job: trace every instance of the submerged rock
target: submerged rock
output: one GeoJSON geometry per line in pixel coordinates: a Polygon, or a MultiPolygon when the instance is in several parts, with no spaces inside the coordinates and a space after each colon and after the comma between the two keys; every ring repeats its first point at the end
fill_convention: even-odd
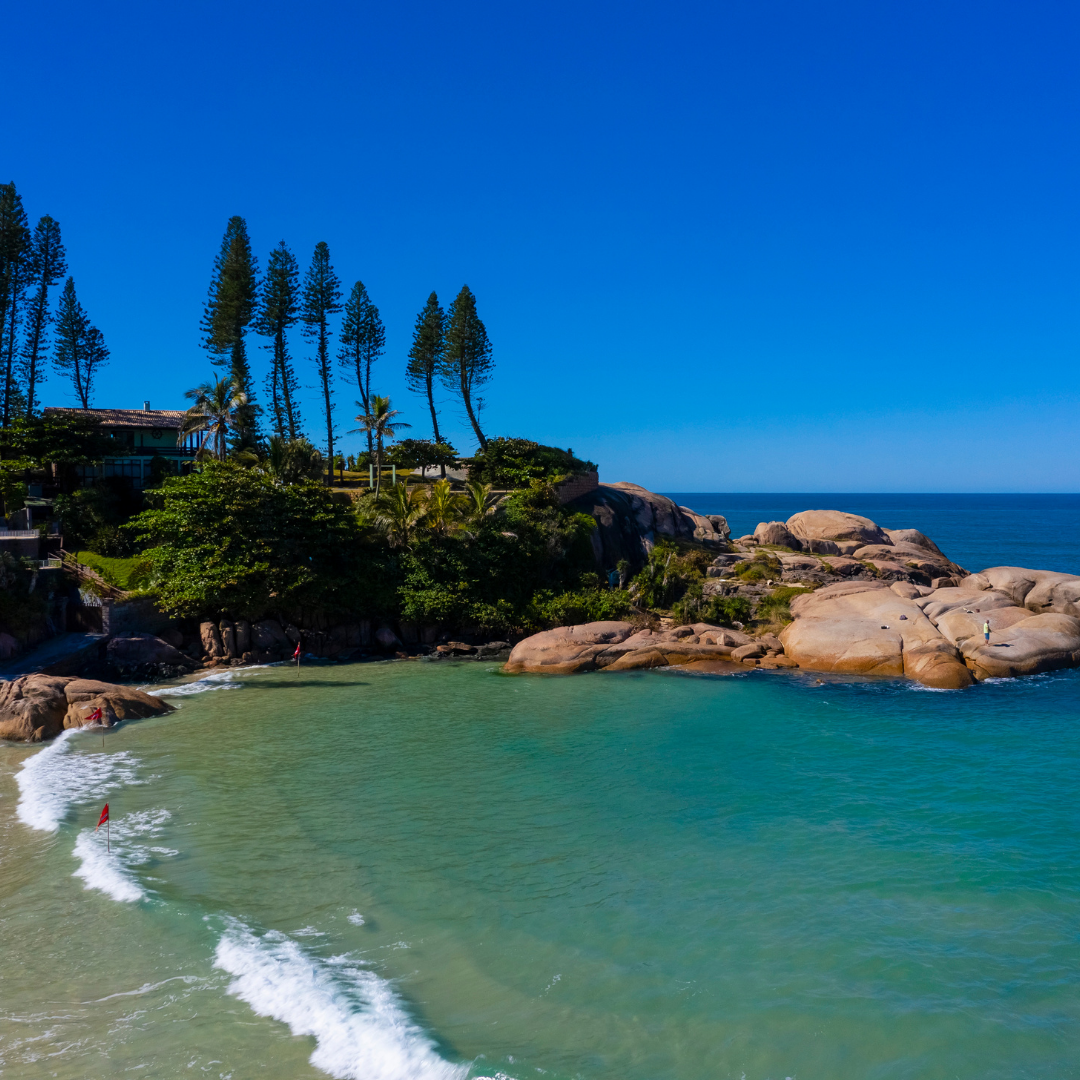
{"type": "Polygon", "coordinates": [[[32,674],[0,685],[0,738],[35,742],[55,737],[65,729],[94,723],[109,727],[121,720],[159,715],[173,711],[172,707],[162,700],[131,687],[79,678],[32,674]],[[101,721],[90,721],[89,717],[100,707],[103,715],[101,721]]]}

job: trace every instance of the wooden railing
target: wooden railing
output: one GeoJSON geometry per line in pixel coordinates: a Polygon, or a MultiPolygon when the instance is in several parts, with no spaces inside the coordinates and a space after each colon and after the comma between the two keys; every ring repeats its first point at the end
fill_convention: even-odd
{"type": "Polygon", "coordinates": [[[92,586],[91,590],[106,599],[117,601],[125,599],[129,594],[116,586],[109,583],[99,574],[87,565],[79,563],[75,555],[61,548],[59,552],[64,568],[75,575],[78,580],[92,586]]]}

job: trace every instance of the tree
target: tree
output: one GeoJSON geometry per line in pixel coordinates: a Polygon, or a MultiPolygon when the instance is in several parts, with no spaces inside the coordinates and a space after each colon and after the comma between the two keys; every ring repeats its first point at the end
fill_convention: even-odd
{"type": "Polygon", "coordinates": [[[483,398],[473,400],[474,392],[489,381],[494,366],[491,356],[491,346],[483,323],[477,314],[475,297],[465,284],[450,307],[447,319],[446,342],[446,361],[443,371],[444,385],[460,396],[482,451],[488,445],[478,422],[478,415],[483,407],[483,398]]]}
{"type": "Polygon", "coordinates": [[[269,440],[267,457],[262,465],[263,471],[281,483],[295,483],[305,480],[322,480],[323,462],[321,452],[306,439],[286,440],[275,434],[269,440]]]}
{"type": "Polygon", "coordinates": [[[289,356],[286,332],[298,319],[298,271],[295,258],[282,240],[269,257],[256,329],[259,333],[272,339],[266,347],[272,354],[271,373],[267,381],[273,407],[275,431],[281,438],[295,439],[301,436],[301,422],[298,403],[296,399],[299,386],[289,356]]]}
{"type": "MultiPolygon", "coordinates": [[[[441,443],[433,391],[434,380],[441,375],[445,357],[445,315],[438,301],[437,294],[433,291],[417,317],[412,344],[408,355],[407,374],[410,389],[426,396],[431,414],[433,429],[433,440],[435,444],[441,443]]],[[[445,464],[440,475],[445,478],[445,464]]]]}
{"type": "Polygon", "coordinates": [[[0,425],[6,428],[11,420],[19,411],[20,396],[14,368],[15,351],[20,312],[29,278],[30,234],[27,217],[15,184],[11,183],[0,185],[0,360],[2,364],[3,384],[0,388],[0,425]]]}
{"type": "Polygon", "coordinates": [[[390,491],[380,499],[376,491],[376,497],[379,513],[375,523],[384,531],[392,547],[408,547],[414,529],[426,516],[428,509],[428,502],[417,488],[410,489],[404,482],[393,485],[390,491]]]}
{"type": "Polygon", "coordinates": [[[330,262],[328,244],[320,241],[316,246],[310,267],[305,278],[302,313],[305,337],[315,342],[317,351],[315,361],[323,391],[327,434],[327,486],[333,485],[334,440],[330,358],[328,350],[329,338],[328,316],[341,310],[340,282],[330,262]]]}
{"type": "Polygon", "coordinates": [[[460,519],[465,514],[468,504],[465,496],[452,492],[450,480],[440,479],[433,484],[427,498],[424,519],[425,523],[432,533],[441,536],[449,536],[460,528],[460,519]]]}
{"type": "Polygon", "coordinates": [[[200,450],[209,449],[221,462],[225,460],[229,433],[234,432],[240,420],[239,413],[247,403],[246,395],[231,378],[215,378],[213,383],[207,382],[186,392],[185,397],[194,400],[194,404],[188,409],[181,423],[177,441],[179,446],[186,436],[195,433],[203,433],[200,450]]]}
{"type": "Polygon", "coordinates": [[[231,382],[248,398],[237,417],[235,432],[235,449],[253,448],[257,437],[257,415],[244,339],[245,330],[256,314],[258,279],[257,260],[253,254],[244,217],[234,216],[229,219],[219,252],[214,263],[209,293],[201,325],[206,345],[218,366],[229,365],[231,382]]]}
{"type": "MultiPolygon", "coordinates": [[[[361,397],[361,405],[365,414],[372,413],[371,375],[373,363],[383,354],[385,346],[385,333],[378,309],[371,302],[363,283],[358,281],[354,284],[345,308],[345,314],[341,331],[341,347],[339,358],[344,368],[355,376],[361,397]]],[[[368,432],[368,453],[373,453],[372,433],[368,432]]]]}
{"type": "Polygon", "coordinates": [[[442,466],[444,474],[446,465],[453,465],[457,459],[457,451],[448,443],[434,443],[429,440],[405,439],[398,442],[386,455],[387,461],[398,466],[412,469],[418,468],[425,472],[427,467],[442,466]]]}
{"type": "Polygon", "coordinates": [[[59,223],[46,214],[37,222],[31,242],[29,262],[31,283],[37,287],[30,302],[28,323],[22,356],[27,380],[26,397],[26,417],[30,419],[37,407],[37,385],[45,380],[43,359],[48,347],[47,328],[51,319],[48,306],[48,291],[67,273],[66,254],[61,238],[59,223]]]}
{"type": "Polygon", "coordinates": [[[90,323],[87,314],[77,299],[73,278],[69,276],[63,290],[56,319],[57,328],[54,363],[58,370],[71,378],[82,408],[89,409],[96,371],[107,362],[109,352],[100,331],[90,323]]]}
{"type": "MultiPolygon", "coordinates": [[[[375,473],[376,481],[375,496],[379,495],[384,441],[393,439],[399,429],[412,426],[393,419],[400,414],[398,410],[391,410],[389,397],[374,395],[371,400],[371,408],[355,418],[361,425],[349,434],[364,432],[375,442],[375,473]]],[[[357,405],[363,406],[358,400],[357,405]]]]}

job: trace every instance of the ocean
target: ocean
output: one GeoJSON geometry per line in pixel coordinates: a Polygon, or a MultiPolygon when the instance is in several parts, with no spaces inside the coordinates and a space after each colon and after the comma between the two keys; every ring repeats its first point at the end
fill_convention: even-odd
{"type": "MultiPolygon", "coordinates": [[[[1069,671],[948,692],[893,681],[756,671],[725,678],[653,671],[571,677],[507,676],[491,663],[376,662],[240,669],[166,690],[178,712],[101,732],[70,732],[46,747],[0,744],[0,1077],[179,1077],[386,1080],[690,1080],[1058,1078],[1080,1075],[1080,815],[1074,789],[1080,758],[1080,675],[1069,671]],[[93,829],[106,799],[113,813],[109,837],[93,829]]],[[[682,504],[727,515],[735,534],[815,504],[854,510],[890,527],[920,527],[968,569],[1009,561],[1080,570],[1079,499],[1061,496],[677,496],[682,504]],[[981,559],[993,533],[1007,557],[981,559]]]]}

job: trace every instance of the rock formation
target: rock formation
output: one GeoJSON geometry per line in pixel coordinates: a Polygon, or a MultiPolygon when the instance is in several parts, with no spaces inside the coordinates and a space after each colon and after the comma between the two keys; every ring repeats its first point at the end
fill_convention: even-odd
{"type": "Polygon", "coordinates": [[[158,698],[131,687],[78,678],[34,674],[0,684],[0,738],[35,742],[54,737],[67,728],[86,726],[97,707],[102,709],[102,720],[92,722],[110,726],[121,720],[159,715],[172,711],[172,706],[158,698]]]}
{"type": "Polygon", "coordinates": [[[593,516],[597,523],[591,539],[597,565],[604,571],[612,569],[625,558],[635,570],[640,569],[657,539],[664,537],[694,541],[710,546],[723,546],[731,535],[726,520],[720,515],[704,516],[675,504],[672,500],[631,483],[600,484],[592,491],[568,504],[570,508],[593,516]]]}
{"type": "MultiPolygon", "coordinates": [[[[516,645],[506,666],[507,671],[557,673],[726,662],[763,667],[794,666],[818,672],[904,677],[938,689],[960,689],[989,677],[1013,677],[1080,665],[1080,576],[1018,567],[994,567],[972,575],[953,562],[918,529],[883,529],[868,519],[839,511],[812,510],[793,515],[787,522],[760,522],[753,534],[735,541],[733,549],[716,556],[704,588],[706,599],[713,595],[740,595],[755,602],[772,593],[772,581],[756,581],[739,575],[739,564],[763,560],[766,568],[759,578],[775,572],[785,583],[802,583],[808,590],[790,601],[791,622],[776,636],[757,637],[700,623],[655,633],[624,622],[562,627],[533,636],[516,645]],[[983,622],[990,622],[991,638],[988,644],[983,635],[983,622]]],[[[637,508],[639,525],[661,521],[675,531],[674,513],[651,502],[637,508]]],[[[617,532],[618,514],[606,526],[598,510],[598,531],[607,546],[606,527],[617,532]]]]}

